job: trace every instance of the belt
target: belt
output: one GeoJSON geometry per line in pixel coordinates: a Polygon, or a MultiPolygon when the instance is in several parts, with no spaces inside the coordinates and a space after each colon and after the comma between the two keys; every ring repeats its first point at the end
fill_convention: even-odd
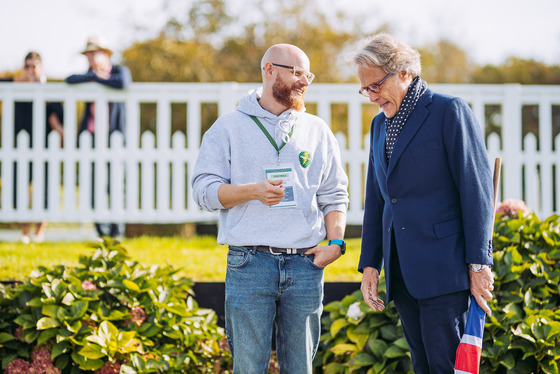
{"type": "Polygon", "coordinates": [[[280,248],[276,247],[266,246],[259,245],[259,246],[252,247],[259,251],[266,251],[271,253],[275,255],[288,254],[286,255],[299,254],[303,254],[310,248],[280,248]]]}

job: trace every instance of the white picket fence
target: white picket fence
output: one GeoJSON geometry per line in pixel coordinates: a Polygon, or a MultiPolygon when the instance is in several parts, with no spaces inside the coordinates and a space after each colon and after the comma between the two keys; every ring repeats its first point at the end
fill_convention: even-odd
{"type": "MultiPolygon", "coordinates": [[[[207,222],[217,221],[217,215],[201,211],[192,200],[190,180],[201,140],[201,104],[216,103],[221,114],[234,110],[239,98],[258,84],[219,83],[215,84],[135,83],[126,91],[107,89],[96,84],[70,85],[59,83],[46,84],[2,83],[0,87],[0,101],[2,105],[0,163],[0,222],[22,222],[46,220],[53,222],[101,222],[156,223],[207,222]],[[80,149],[76,145],[79,102],[95,101],[96,119],[108,118],[108,102],[125,102],[127,119],[126,145],[119,133],[114,133],[108,148],[107,123],[97,122],[95,144],[91,148],[88,134],[80,142],[80,149]],[[51,132],[48,149],[44,147],[45,125],[45,102],[64,102],[64,147],[60,148],[58,134],[51,132]],[[28,148],[28,133],[21,132],[14,147],[14,102],[33,102],[33,148],[28,148]],[[156,133],[140,131],[140,103],[155,103],[157,107],[156,133]],[[186,138],[182,131],[171,134],[171,105],[177,103],[187,105],[186,138]],[[13,167],[17,167],[17,208],[14,208],[13,167]],[[33,183],[32,194],[28,193],[28,163],[33,163],[32,176],[33,183]],[[48,208],[44,205],[45,187],[48,193],[48,208]],[[45,167],[49,175],[45,185],[45,167]],[[95,203],[92,208],[92,193],[95,203]]],[[[471,106],[483,129],[488,125],[485,120],[488,108],[498,106],[498,112],[492,117],[502,123],[501,137],[494,133],[488,137],[487,145],[491,163],[496,156],[503,159],[502,185],[499,198],[524,199],[541,218],[560,212],[560,136],[551,137],[559,132],[558,107],[560,103],[560,86],[482,85],[430,85],[433,90],[463,97],[471,106]],[[523,137],[522,109],[529,106],[535,110],[538,123],[538,138],[532,134],[523,137]]],[[[368,136],[363,132],[362,110],[368,100],[358,95],[356,84],[313,84],[306,95],[307,103],[315,103],[318,116],[330,122],[333,105],[347,105],[347,134],[336,134],[350,179],[350,203],[347,221],[351,224],[361,224],[363,212],[363,194],[368,156],[368,136]]]]}

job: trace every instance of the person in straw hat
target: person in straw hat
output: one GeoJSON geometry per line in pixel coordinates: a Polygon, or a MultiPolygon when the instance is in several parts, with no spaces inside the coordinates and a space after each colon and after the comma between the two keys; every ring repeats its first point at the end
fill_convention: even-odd
{"type": "MultiPolygon", "coordinates": [[[[84,74],[75,74],[66,78],[66,83],[73,84],[91,82],[96,82],[114,89],[126,89],[132,81],[129,69],[125,66],[112,64],[110,59],[114,52],[107,47],[102,37],[94,36],[87,39],[86,48],[80,53],[87,57],[89,65],[88,71],[84,74]]],[[[125,104],[121,102],[116,103],[112,102],[109,105],[109,116],[108,127],[109,138],[116,131],[121,132],[125,140],[125,104]]],[[[95,102],[87,102],[85,109],[84,114],[80,122],[78,136],[85,131],[89,132],[92,136],[92,142],[94,138],[96,122],[95,115],[95,102]]],[[[124,235],[124,224],[106,224],[95,223],[99,236],[107,236],[116,237],[124,235]]]]}

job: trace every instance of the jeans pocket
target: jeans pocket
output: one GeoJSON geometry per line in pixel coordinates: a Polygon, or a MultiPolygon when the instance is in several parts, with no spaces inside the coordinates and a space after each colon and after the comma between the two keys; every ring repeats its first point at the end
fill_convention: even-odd
{"type": "Polygon", "coordinates": [[[309,254],[311,255],[304,255],[304,256],[308,263],[316,269],[319,270],[324,270],[324,268],[317,265],[313,262],[314,260],[315,255],[313,254],[309,254]]]}
{"type": "Polygon", "coordinates": [[[230,246],[228,251],[227,258],[227,267],[230,268],[235,268],[235,269],[244,267],[248,263],[249,259],[249,252],[247,249],[236,247],[232,247],[230,246]]]}

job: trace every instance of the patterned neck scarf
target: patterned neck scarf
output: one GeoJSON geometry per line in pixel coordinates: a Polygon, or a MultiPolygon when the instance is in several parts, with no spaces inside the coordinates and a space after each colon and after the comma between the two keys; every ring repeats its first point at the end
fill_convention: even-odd
{"type": "Polygon", "coordinates": [[[386,128],[386,162],[389,163],[394,146],[398,136],[401,132],[410,114],[413,110],[422,94],[427,90],[427,83],[417,76],[410,85],[397,113],[394,118],[386,118],[385,122],[386,128]]]}

